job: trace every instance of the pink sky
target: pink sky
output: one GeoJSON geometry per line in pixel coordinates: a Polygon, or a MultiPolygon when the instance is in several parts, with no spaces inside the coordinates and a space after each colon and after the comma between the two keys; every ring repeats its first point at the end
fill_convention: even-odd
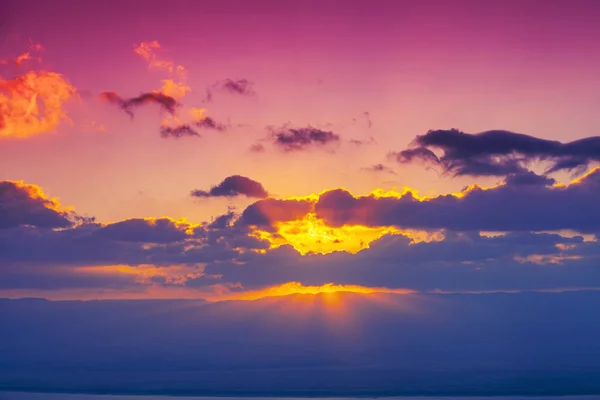
{"type": "Polygon", "coordinates": [[[455,127],[470,133],[499,128],[565,142],[596,132],[600,60],[593,50],[600,28],[594,16],[595,2],[535,1],[504,2],[446,1],[321,2],[223,1],[126,2],[30,1],[8,2],[2,32],[2,52],[8,55],[20,52],[29,39],[44,45],[43,69],[62,73],[85,97],[66,106],[74,125],[62,125],[54,132],[26,139],[3,140],[0,147],[0,179],[20,179],[41,185],[49,194],[104,221],[165,215],[200,221],[225,210],[227,200],[192,201],[187,194],[191,189],[208,187],[237,172],[253,177],[278,196],[302,195],[334,187],[345,187],[360,194],[380,187],[411,186],[426,194],[458,190],[473,180],[441,178],[421,168],[391,165],[399,175],[367,173],[360,168],[386,162],[386,153],[404,148],[415,136],[431,129],[455,127]],[[162,44],[161,56],[187,68],[190,91],[184,104],[200,106],[207,86],[226,78],[245,78],[253,82],[257,96],[247,97],[219,94],[207,108],[210,115],[236,126],[226,132],[205,132],[202,138],[164,139],[156,133],[160,117],[155,109],[142,109],[132,122],[125,114],[95,99],[102,90],[114,90],[129,97],[158,87],[165,74],[149,68],[133,51],[134,45],[154,40],[162,44]],[[317,151],[306,154],[283,154],[273,149],[263,154],[251,154],[247,148],[266,135],[265,126],[288,123],[332,130],[346,140],[375,138],[376,143],[359,147],[343,142],[335,152],[317,151]],[[91,121],[106,126],[105,132],[93,132],[91,121]],[[369,130],[364,112],[369,112],[372,126],[369,130]]]}
{"type": "Polygon", "coordinates": [[[161,393],[191,394],[202,386],[204,395],[336,395],[337,384],[360,396],[425,393],[466,394],[600,392],[597,306],[600,296],[600,0],[0,0],[0,398],[2,389],[141,393],[155,388],[161,393]]]}

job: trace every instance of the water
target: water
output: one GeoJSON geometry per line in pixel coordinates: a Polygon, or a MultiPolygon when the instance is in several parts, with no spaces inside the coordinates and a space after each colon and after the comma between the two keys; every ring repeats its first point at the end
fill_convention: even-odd
{"type": "MultiPolygon", "coordinates": [[[[126,396],[122,395],[100,395],[78,394],[44,393],[0,392],[0,400],[356,400],[356,398],[348,397],[326,398],[306,398],[258,397],[181,397],[167,396],[137,395],[126,396]]],[[[600,400],[600,395],[592,395],[588,396],[505,396],[483,397],[390,397],[384,399],[386,400],[600,400]]],[[[360,398],[362,400],[377,399],[375,398],[360,398]]]]}

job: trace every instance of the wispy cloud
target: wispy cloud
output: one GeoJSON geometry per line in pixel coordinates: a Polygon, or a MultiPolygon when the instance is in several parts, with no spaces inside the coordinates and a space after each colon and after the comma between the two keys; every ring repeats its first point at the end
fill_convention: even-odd
{"type": "Polygon", "coordinates": [[[160,126],[160,133],[162,137],[168,137],[179,138],[187,136],[200,136],[198,132],[188,125],[180,125],[175,127],[167,126],[160,126]]]}
{"type": "Polygon", "coordinates": [[[214,120],[213,118],[209,117],[205,117],[200,120],[195,122],[195,126],[200,127],[198,128],[210,129],[218,131],[223,131],[227,130],[227,126],[214,120]]]}
{"type": "Polygon", "coordinates": [[[260,143],[256,143],[252,145],[249,147],[250,152],[257,153],[261,153],[265,151],[265,148],[263,144],[260,143]]]}
{"type": "Polygon", "coordinates": [[[124,98],[113,91],[106,91],[100,94],[101,99],[116,105],[132,117],[134,116],[134,108],[147,104],[157,104],[168,113],[164,117],[159,128],[160,135],[165,138],[200,137],[197,129],[210,129],[220,131],[226,130],[228,126],[218,122],[213,118],[205,115],[206,110],[201,108],[189,107],[185,113],[178,112],[183,108],[182,100],[191,89],[186,83],[187,79],[187,71],[183,66],[159,57],[157,52],[162,49],[160,44],[156,41],[141,43],[134,48],[134,52],[143,58],[150,68],[161,70],[167,73],[168,77],[162,80],[162,88],[143,93],[136,97],[124,98]]]}
{"type": "Polygon", "coordinates": [[[138,96],[129,98],[123,98],[114,91],[105,91],[100,94],[101,99],[116,105],[132,117],[134,116],[133,109],[146,104],[157,104],[171,115],[175,115],[176,109],[179,105],[176,99],[163,93],[157,91],[153,92],[143,93],[138,96]]]}
{"type": "Polygon", "coordinates": [[[383,164],[375,164],[368,167],[363,167],[362,170],[369,172],[385,172],[390,174],[397,175],[395,171],[391,168],[383,164]]]}
{"type": "Polygon", "coordinates": [[[254,84],[250,81],[246,79],[230,79],[228,78],[219,83],[219,86],[230,93],[248,96],[256,94],[253,88],[254,84]]]}
{"type": "Polygon", "coordinates": [[[317,147],[323,147],[327,145],[340,142],[340,136],[330,131],[322,130],[311,126],[300,128],[295,128],[284,126],[279,128],[269,128],[270,132],[270,137],[274,145],[287,152],[302,151],[317,147]]]}
{"type": "Polygon", "coordinates": [[[214,95],[214,91],[217,90],[236,95],[245,96],[252,96],[256,95],[253,82],[249,80],[244,78],[240,79],[235,79],[227,78],[217,82],[206,89],[206,96],[205,101],[210,103],[213,99],[214,95]]]}

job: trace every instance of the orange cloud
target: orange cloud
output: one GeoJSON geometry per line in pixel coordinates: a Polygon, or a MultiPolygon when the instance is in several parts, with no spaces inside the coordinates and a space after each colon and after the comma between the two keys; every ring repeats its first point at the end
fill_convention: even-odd
{"type": "Polygon", "coordinates": [[[170,73],[174,73],[178,71],[185,72],[184,66],[176,65],[171,61],[168,61],[159,59],[155,51],[156,49],[160,49],[161,47],[157,40],[150,42],[143,42],[134,48],[134,52],[142,57],[148,63],[150,67],[160,69],[164,69],[170,73]]]}
{"type": "Polygon", "coordinates": [[[76,94],[75,88],[69,84],[61,74],[43,71],[37,72],[31,71],[13,80],[7,80],[0,78],[0,138],[4,137],[23,138],[42,133],[54,131],[59,124],[64,121],[70,121],[63,109],[63,105],[76,94]]]}
{"type": "Polygon", "coordinates": [[[143,42],[134,48],[134,52],[142,57],[148,64],[150,68],[165,70],[172,75],[171,78],[163,79],[162,84],[161,93],[176,98],[181,98],[185,96],[187,92],[191,90],[185,83],[187,78],[187,71],[183,66],[174,64],[174,62],[160,59],[157,55],[155,50],[162,48],[156,40],[151,42],[143,42]]]}
{"type": "Polygon", "coordinates": [[[32,58],[30,52],[27,52],[20,55],[15,59],[15,63],[17,66],[21,65],[24,61],[29,60],[32,58]]]}
{"type": "Polygon", "coordinates": [[[166,95],[178,99],[184,97],[187,92],[191,90],[191,88],[182,83],[178,83],[171,79],[163,79],[163,84],[161,88],[161,92],[166,95]]]}
{"type": "Polygon", "coordinates": [[[100,98],[117,105],[133,117],[132,107],[153,102],[161,104],[168,113],[163,119],[160,126],[160,132],[162,137],[180,138],[186,136],[201,137],[195,128],[223,131],[228,127],[204,115],[205,109],[190,107],[183,118],[174,108],[182,106],[180,101],[192,89],[186,84],[187,78],[187,72],[184,67],[171,61],[162,59],[157,55],[157,51],[161,49],[161,45],[156,41],[141,43],[134,48],[134,52],[145,60],[150,68],[161,70],[169,75],[161,80],[162,86],[158,89],[147,92],[137,97],[127,99],[122,97],[112,90],[101,93],[100,98]]]}
{"type": "MultiPolygon", "coordinates": [[[[161,45],[157,41],[143,42],[134,48],[134,52],[143,58],[148,64],[150,68],[166,71],[170,77],[161,80],[162,84],[161,88],[157,91],[164,95],[178,100],[183,98],[192,89],[186,84],[187,78],[187,71],[183,66],[177,64],[172,61],[162,59],[157,55],[157,51],[161,49],[161,45]]],[[[192,119],[191,121],[184,120],[173,113],[165,117],[161,124],[161,134],[165,137],[199,136],[192,126],[205,127],[206,122],[210,122],[209,127],[215,129],[221,130],[225,129],[203,114],[207,110],[191,107],[189,113],[192,119]]]]}
{"type": "Polygon", "coordinates": [[[50,198],[46,195],[41,187],[37,185],[33,184],[27,184],[22,181],[2,181],[12,185],[18,190],[26,194],[29,199],[43,203],[44,207],[51,210],[64,213],[68,212],[73,211],[73,207],[67,207],[61,204],[57,198],[50,198]]]}
{"type": "Polygon", "coordinates": [[[27,61],[36,60],[34,61],[41,62],[43,58],[39,54],[44,48],[39,44],[35,44],[31,40],[29,46],[30,50],[29,51],[22,53],[17,56],[11,61],[4,59],[0,60],[0,65],[7,65],[10,63],[14,64],[17,67],[19,67],[27,61]]]}
{"type": "Polygon", "coordinates": [[[167,284],[172,285],[184,285],[186,280],[197,278],[204,275],[201,268],[197,268],[183,265],[171,265],[167,267],[159,267],[152,265],[140,265],[136,266],[124,265],[113,265],[109,266],[94,266],[78,267],[75,271],[82,274],[129,275],[133,277],[136,283],[140,284],[153,286],[154,285],[159,286],[167,284]]]}
{"type": "MultiPolygon", "coordinates": [[[[13,79],[6,79],[0,76],[0,138],[24,138],[34,135],[54,131],[60,123],[70,121],[63,109],[64,104],[76,94],[76,90],[60,73],[41,71],[29,71],[20,76],[13,79]]],[[[41,61],[41,58],[34,56],[34,52],[38,52],[42,49],[41,45],[31,43],[31,50],[16,57],[14,61],[16,66],[21,66],[26,60],[34,60],[41,61]]]]}
{"type": "MultiPolygon", "coordinates": [[[[524,257],[520,256],[516,256],[514,259],[521,263],[531,263],[541,265],[553,264],[560,265],[564,264],[565,261],[572,261],[581,260],[583,256],[576,255],[554,254],[532,254],[524,257]]],[[[561,250],[562,246],[556,246],[561,250]]]]}
{"type": "Polygon", "coordinates": [[[107,131],[105,125],[94,120],[88,120],[87,122],[86,120],[84,127],[88,130],[94,132],[103,132],[107,131]]]}

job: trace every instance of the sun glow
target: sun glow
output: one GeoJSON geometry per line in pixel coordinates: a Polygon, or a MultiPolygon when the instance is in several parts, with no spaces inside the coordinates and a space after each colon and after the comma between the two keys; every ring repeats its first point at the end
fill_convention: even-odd
{"type": "Polygon", "coordinates": [[[250,291],[231,296],[226,299],[235,300],[255,300],[267,297],[276,297],[287,296],[297,294],[306,294],[310,295],[340,293],[371,294],[378,293],[401,294],[410,294],[415,292],[407,289],[394,289],[379,287],[367,287],[355,285],[342,285],[333,283],[329,283],[318,286],[305,286],[299,282],[288,282],[283,284],[255,291],[250,291]]]}
{"type": "Polygon", "coordinates": [[[302,219],[275,223],[276,233],[260,230],[253,231],[252,235],[263,240],[267,240],[271,244],[271,248],[276,248],[287,243],[295,248],[301,255],[312,254],[326,254],[338,251],[343,251],[354,254],[369,247],[372,242],[388,234],[399,234],[407,236],[415,242],[444,240],[441,233],[434,233],[412,230],[400,230],[394,227],[370,227],[359,225],[346,225],[339,227],[329,226],[312,212],[305,215],[302,219]]]}
{"type": "Polygon", "coordinates": [[[353,254],[367,247],[372,241],[390,233],[400,233],[397,229],[388,227],[380,228],[373,228],[361,226],[345,226],[337,228],[327,226],[323,220],[316,217],[315,213],[307,213],[302,219],[276,223],[277,234],[259,230],[254,232],[255,236],[270,242],[272,248],[278,247],[284,244],[290,244],[302,255],[310,253],[320,253],[324,254],[336,251],[345,251],[353,254]]]}

